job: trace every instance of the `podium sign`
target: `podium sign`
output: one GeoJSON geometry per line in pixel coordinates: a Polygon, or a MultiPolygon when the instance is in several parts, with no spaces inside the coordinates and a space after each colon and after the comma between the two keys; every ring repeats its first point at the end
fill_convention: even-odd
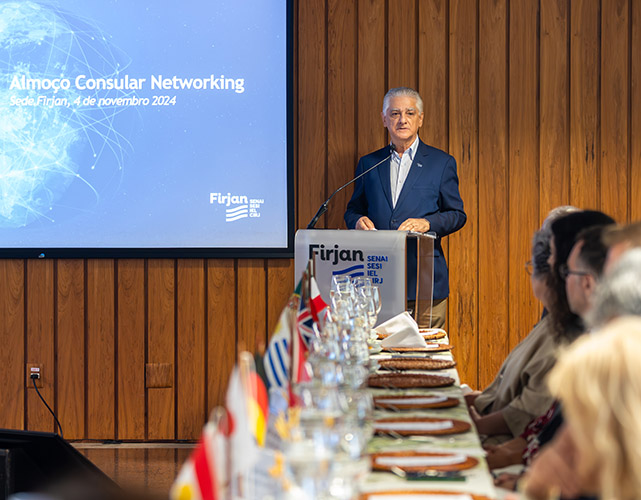
{"type": "Polygon", "coordinates": [[[334,275],[363,276],[369,277],[374,285],[379,286],[382,308],[378,318],[379,323],[388,319],[406,310],[406,233],[392,230],[366,231],[340,230],[299,230],[295,236],[295,280],[300,278],[310,258],[314,257],[315,265],[315,274],[321,295],[329,305],[332,278],[334,275]]]}

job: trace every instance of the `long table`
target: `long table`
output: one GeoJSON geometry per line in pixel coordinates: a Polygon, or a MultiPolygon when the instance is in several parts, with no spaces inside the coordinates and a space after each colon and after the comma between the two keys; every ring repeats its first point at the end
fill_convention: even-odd
{"type": "MultiPolygon", "coordinates": [[[[388,491],[447,492],[454,492],[472,495],[477,498],[496,498],[497,494],[495,490],[478,434],[471,420],[465,403],[458,373],[455,367],[449,369],[432,371],[414,370],[405,373],[427,373],[452,377],[455,381],[452,386],[441,388],[419,389],[371,389],[373,396],[390,395],[441,395],[455,398],[459,400],[458,406],[449,408],[395,411],[389,410],[375,410],[375,419],[390,417],[398,418],[405,417],[431,417],[462,420],[471,424],[470,430],[464,433],[440,436],[411,436],[400,438],[385,436],[374,436],[368,446],[368,452],[373,453],[384,451],[405,450],[458,453],[467,455],[478,459],[478,465],[462,472],[463,479],[450,480],[446,478],[426,479],[406,479],[391,472],[370,472],[362,483],[361,490],[365,496],[388,491]]],[[[452,359],[451,351],[435,353],[412,353],[411,356],[423,356],[441,359],[452,359]]],[[[448,339],[444,338],[436,342],[448,343],[448,339]]],[[[379,354],[371,356],[375,359],[385,355],[379,354]]]]}

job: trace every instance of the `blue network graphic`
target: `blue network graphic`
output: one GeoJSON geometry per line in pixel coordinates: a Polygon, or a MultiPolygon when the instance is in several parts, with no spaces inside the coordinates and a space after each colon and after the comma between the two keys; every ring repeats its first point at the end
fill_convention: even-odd
{"type": "Polygon", "coordinates": [[[10,89],[15,77],[30,79],[73,79],[78,75],[85,75],[89,78],[115,78],[126,69],[130,61],[95,24],[81,19],[48,3],[26,0],[0,1],[0,228],[20,227],[35,223],[45,224],[96,210],[102,197],[115,193],[121,184],[125,159],[132,146],[119,130],[132,121],[120,115],[129,109],[124,107],[83,105],[87,98],[132,96],[135,92],[123,90],[77,90],[74,85],[67,89],[10,89]],[[16,99],[26,102],[31,97],[37,105],[16,105],[16,99]]]}

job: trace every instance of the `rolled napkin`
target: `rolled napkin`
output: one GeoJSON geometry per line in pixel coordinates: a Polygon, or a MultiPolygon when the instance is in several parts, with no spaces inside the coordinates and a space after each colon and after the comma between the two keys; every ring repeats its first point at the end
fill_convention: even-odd
{"type": "Polygon", "coordinates": [[[379,333],[388,335],[381,343],[382,347],[386,348],[403,347],[426,347],[427,345],[423,337],[419,332],[418,326],[416,322],[407,311],[391,318],[374,329],[379,333]]]}

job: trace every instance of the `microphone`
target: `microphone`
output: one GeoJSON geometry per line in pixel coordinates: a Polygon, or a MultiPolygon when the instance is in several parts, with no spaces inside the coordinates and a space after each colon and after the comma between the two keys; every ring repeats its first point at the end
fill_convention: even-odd
{"type": "Polygon", "coordinates": [[[391,142],[389,146],[390,153],[388,156],[352,179],[334,191],[326,201],[322,204],[313,218],[307,226],[307,229],[313,229],[321,216],[326,213],[330,200],[339,192],[346,187],[350,185],[383,163],[390,159],[392,155],[396,149],[396,146],[391,142]]]}

